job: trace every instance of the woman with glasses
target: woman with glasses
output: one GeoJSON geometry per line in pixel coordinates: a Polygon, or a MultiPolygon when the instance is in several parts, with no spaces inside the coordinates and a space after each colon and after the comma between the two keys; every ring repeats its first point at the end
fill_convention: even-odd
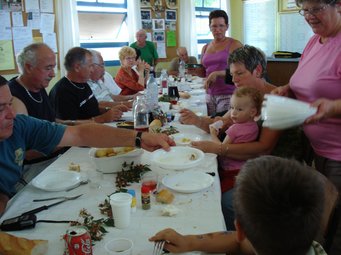
{"type": "Polygon", "coordinates": [[[121,67],[118,72],[115,78],[115,81],[122,90],[120,95],[133,95],[140,91],[143,91],[146,83],[149,76],[149,72],[150,66],[146,62],[139,60],[136,61],[136,51],[132,48],[128,46],[123,46],[119,52],[119,58],[121,63],[121,67]],[[132,68],[136,64],[137,72],[132,68]]]}
{"type": "Polygon", "coordinates": [[[225,84],[225,71],[227,67],[227,61],[230,54],[236,49],[243,45],[238,41],[225,35],[229,26],[228,21],[228,17],[225,11],[221,10],[214,10],[209,15],[209,23],[210,29],[214,38],[212,41],[204,46],[201,53],[201,61],[206,71],[206,75],[207,79],[205,83],[205,87],[207,91],[207,99],[206,99],[208,111],[208,115],[212,115],[216,113],[225,111],[229,109],[229,104],[230,98],[234,90],[234,86],[225,84]]]}
{"type": "MultiPolygon", "coordinates": [[[[341,193],[341,138],[340,134],[341,126],[341,0],[296,0],[296,4],[302,9],[299,12],[310,26],[315,34],[309,41],[304,50],[297,69],[291,78],[288,85],[278,88],[273,92],[279,95],[289,96],[308,103],[317,108],[317,113],[306,120],[304,127],[304,131],[311,144],[315,154],[315,167],[332,181],[341,193]]],[[[340,223],[329,254],[341,254],[341,225],[340,223]]]]}

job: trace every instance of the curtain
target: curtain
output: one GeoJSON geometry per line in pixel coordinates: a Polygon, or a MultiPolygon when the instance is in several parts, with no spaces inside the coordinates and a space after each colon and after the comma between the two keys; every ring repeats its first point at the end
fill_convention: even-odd
{"type": "Polygon", "coordinates": [[[65,69],[63,64],[64,62],[64,58],[68,50],[73,47],[79,46],[79,27],[77,10],[76,5],[76,0],[60,0],[56,1],[56,5],[58,33],[59,53],[60,72],[62,78],[65,74],[65,69]]]}
{"type": "Polygon", "coordinates": [[[179,26],[179,34],[178,32],[179,40],[179,46],[184,47],[186,47],[189,55],[197,57],[198,56],[197,43],[196,28],[195,19],[196,21],[195,12],[195,0],[183,0],[178,2],[180,2],[180,9],[178,10],[179,20],[178,22],[179,26]]]}
{"type": "Polygon", "coordinates": [[[132,0],[127,0],[127,14],[128,12],[127,19],[127,26],[129,30],[129,44],[134,43],[132,42],[136,41],[135,35],[138,30],[142,28],[141,23],[141,22],[140,1],[132,0]]]}

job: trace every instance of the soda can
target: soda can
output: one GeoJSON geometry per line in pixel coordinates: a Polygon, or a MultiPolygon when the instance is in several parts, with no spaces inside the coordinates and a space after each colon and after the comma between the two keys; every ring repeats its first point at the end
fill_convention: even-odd
{"type": "Polygon", "coordinates": [[[66,234],[62,237],[65,241],[65,250],[64,255],[92,255],[92,248],[91,237],[89,233],[86,228],[77,226],[73,226],[75,227],[70,227],[66,232],[66,234]]]}

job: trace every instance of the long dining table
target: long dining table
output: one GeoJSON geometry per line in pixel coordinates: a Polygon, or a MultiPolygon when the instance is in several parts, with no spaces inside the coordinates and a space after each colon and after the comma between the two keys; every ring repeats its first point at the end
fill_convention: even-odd
{"type": "MultiPolygon", "coordinates": [[[[175,198],[171,204],[179,210],[175,216],[163,216],[161,212],[166,205],[157,202],[152,194],[150,210],[142,210],[141,201],[141,183],[132,183],[128,188],[136,190],[137,210],[131,213],[131,221],[129,227],[122,229],[111,227],[105,227],[107,231],[102,240],[96,241],[93,247],[93,254],[106,254],[104,244],[114,238],[129,238],[134,242],[133,255],[152,255],[154,244],[147,239],[162,229],[170,227],[183,234],[199,234],[225,230],[225,224],[221,209],[221,193],[217,167],[216,155],[207,153],[199,165],[189,169],[177,171],[173,170],[167,170],[156,165],[150,160],[152,152],[144,151],[141,158],[141,164],[148,164],[151,170],[157,172],[159,176],[159,189],[164,188],[161,181],[164,176],[190,170],[206,173],[211,171],[215,174],[213,184],[205,189],[192,193],[184,193],[173,191],[175,198]]],[[[96,219],[107,217],[100,213],[99,206],[108,196],[117,190],[115,182],[117,174],[108,174],[98,173],[91,176],[90,183],[78,187],[70,191],[48,191],[36,188],[31,181],[9,201],[7,208],[0,221],[20,215],[25,212],[43,205],[48,205],[58,201],[33,202],[34,199],[39,199],[58,196],[66,196],[70,197],[82,194],[79,198],[62,203],[35,214],[38,220],[50,220],[59,221],[78,220],[80,210],[85,209],[96,219]],[[100,185],[91,185],[92,182],[100,185]]],[[[34,228],[9,232],[14,235],[31,239],[41,239],[48,240],[48,255],[64,254],[64,244],[62,237],[69,227],[69,223],[55,223],[37,222],[34,228]]],[[[97,171],[95,166],[89,156],[90,148],[78,147],[72,147],[35,178],[60,171],[68,171],[70,163],[80,164],[80,174],[83,180],[89,178],[89,173],[97,171]]],[[[207,133],[194,126],[181,124],[176,121],[170,124],[178,129],[179,133],[189,133],[198,135],[203,139],[211,139],[207,133]]],[[[196,93],[184,104],[191,106],[194,111],[204,114],[206,107],[202,105],[204,95],[196,93]]],[[[190,252],[184,254],[207,254],[199,252],[190,252]]]]}

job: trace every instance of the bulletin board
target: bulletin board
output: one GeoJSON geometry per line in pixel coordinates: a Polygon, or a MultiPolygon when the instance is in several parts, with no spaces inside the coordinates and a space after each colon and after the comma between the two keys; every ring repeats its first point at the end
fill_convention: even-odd
{"type": "Polygon", "coordinates": [[[278,7],[279,5],[279,11],[280,13],[287,12],[297,12],[299,9],[296,4],[295,0],[279,0],[278,7]]]}
{"type": "Polygon", "coordinates": [[[154,42],[157,48],[158,53],[160,62],[166,62],[172,59],[177,56],[176,51],[178,47],[178,39],[179,4],[179,0],[140,0],[141,12],[141,16],[142,28],[146,31],[148,36],[147,40],[154,42]]]}
{"type": "MultiPolygon", "coordinates": [[[[14,74],[18,73],[15,56],[25,47],[31,43],[38,42],[43,42],[49,45],[57,55],[58,53],[58,46],[56,28],[55,0],[0,0],[0,74],[3,75],[14,74]]],[[[58,61],[58,56],[55,57],[58,61]]]]}

